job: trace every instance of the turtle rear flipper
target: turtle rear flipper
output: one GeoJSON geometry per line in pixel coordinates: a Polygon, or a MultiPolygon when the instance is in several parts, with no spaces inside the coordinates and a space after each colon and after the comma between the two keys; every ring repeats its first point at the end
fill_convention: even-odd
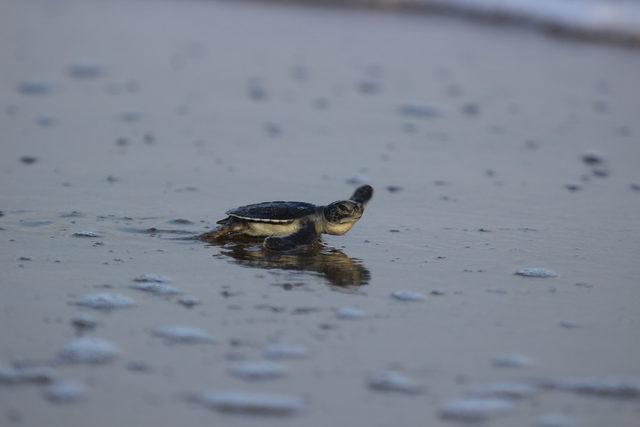
{"type": "Polygon", "coordinates": [[[266,249],[276,251],[285,251],[293,249],[298,246],[312,244],[317,240],[319,236],[314,225],[311,221],[304,221],[298,231],[289,235],[281,237],[271,236],[266,238],[263,244],[266,249]]]}
{"type": "Polygon", "coordinates": [[[227,217],[222,219],[216,222],[216,224],[220,224],[225,226],[229,226],[233,224],[235,221],[233,217],[229,216],[227,217]]]}
{"type": "Polygon", "coordinates": [[[355,202],[360,203],[364,205],[372,198],[373,192],[373,188],[369,185],[365,185],[356,189],[350,199],[355,202]]]}

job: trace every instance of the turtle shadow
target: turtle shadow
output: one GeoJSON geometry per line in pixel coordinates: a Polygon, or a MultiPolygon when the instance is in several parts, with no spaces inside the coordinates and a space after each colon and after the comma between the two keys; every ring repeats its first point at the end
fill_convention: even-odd
{"type": "Polygon", "coordinates": [[[262,247],[261,241],[247,240],[228,242],[215,245],[221,247],[220,256],[230,258],[233,263],[244,267],[271,270],[297,271],[317,274],[327,280],[331,286],[342,288],[356,288],[369,284],[371,277],[369,270],[364,266],[361,260],[349,257],[342,251],[319,243],[302,247],[292,251],[280,253],[267,250],[262,247]]]}

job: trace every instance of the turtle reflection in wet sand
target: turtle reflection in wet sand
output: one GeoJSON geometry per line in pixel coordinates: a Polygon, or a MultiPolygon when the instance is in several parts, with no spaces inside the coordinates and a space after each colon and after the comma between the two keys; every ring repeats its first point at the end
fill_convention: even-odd
{"type": "Polygon", "coordinates": [[[290,250],[302,245],[312,244],[318,241],[321,234],[342,235],[349,231],[361,217],[365,207],[373,195],[373,188],[367,184],[358,188],[348,200],[337,201],[324,206],[317,206],[312,203],[284,201],[265,202],[243,206],[227,211],[227,217],[217,222],[219,226],[214,230],[203,234],[198,237],[202,240],[215,243],[235,238],[250,237],[265,237],[263,244],[266,249],[281,251],[290,250]]]}
{"type": "Polygon", "coordinates": [[[233,262],[244,267],[259,268],[268,270],[273,269],[289,271],[296,271],[317,273],[330,282],[331,285],[344,288],[363,286],[369,283],[371,276],[369,271],[359,260],[351,258],[341,251],[336,249],[324,246],[298,251],[294,253],[282,253],[262,250],[254,245],[246,244],[235,244],[225,247],[220,256],[227,256],[233,258],[233,262]]]}

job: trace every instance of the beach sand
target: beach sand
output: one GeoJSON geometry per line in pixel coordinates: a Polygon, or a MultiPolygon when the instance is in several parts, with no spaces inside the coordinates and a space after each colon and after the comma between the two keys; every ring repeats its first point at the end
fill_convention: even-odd
{"type": "Polygon", "coordinates": [[[636,50],[554,39],[531,31],[487,26],[446,18],[372,11],[224,1],[14,1],[0,2],[0,367],[0,424],[28,426],[202,426],[377,426],[454,425],[465,413],[445,405],[468,396],[470,388],[501,382],[518,382],[534,389],[504,412],[471,408],[471,418],[487,417],[494,426],[637,426],[640,391],[640,167],[640,53],[636,50]],[[377,189],[361,221],[345,236],[326,236],[323,252],[266,257],[257,247],[213,246],[183,238],[211,229],[228,208],[254,202],[282,199],[326,203],[349,196],[357,183],[368,181],[377,189]],[[307,357],[277,361],[287,368],[284,377],[257,380],[230,374],[239,363],[264,361],[264,347],[274,344],[303,346],[307,357]],[[48,389],[6,368],[10,366],[50,366],[61,380],[81,382],[85,388],[76,402],[56,400],[48,389]],[[80,336],[106,339],[120,351],[105,363],[77,363],[60,357],[63,347],[80,336]],[[198,396],[204,390],[278,393],[293,396],[276,409],[272,400],[252,409],[241,394],[239,406],[207,408],[198,396]],[[215,343],[170,343],[153,332],[171,324],[202,328],[215,343]],[[136,306],[106,311],[76,305],[86,295],[108,292],[132,298],[136,306]],[[180,295],[157,295],[132,288],[134,278],[146,273],[169,277],[180,295]],[[558,274],[548,278],[521,277],[513,273],[524,267],[542,267],[558,274]],[[422,293],[423,301],[400,301],[390,295],[397,290],[422,293]],[[99,322],[93,331],[71,325],[82,314],[99,322]],[[408,378],[373,383],[369,379],[390,370],[408,378]]]}

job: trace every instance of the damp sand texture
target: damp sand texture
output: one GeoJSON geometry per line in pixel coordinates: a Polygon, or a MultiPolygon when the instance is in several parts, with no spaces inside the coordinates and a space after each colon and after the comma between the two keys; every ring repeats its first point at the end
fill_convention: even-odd
{"type": "Polygon", "coordinates": [[[248,2],[200,1],[9,1],[0,2],[0,289],[0,425],[43,426],[160,426],[243,425],[444,426],[483,421],[493,426],[572,424],[588,426],[637,426],[640,367],[638,260],[640,256],[639,51],[549,38],[526,30],[479,25],[445,17],[248,2]],[[326,236],[320,252],[268,256],[252,245],[213,246],[185,238],[211,229],[227,209],[264,200],[299,200],[323,205],[367,182],[377,190],[362,219],[345,236],[326,236]]]}

